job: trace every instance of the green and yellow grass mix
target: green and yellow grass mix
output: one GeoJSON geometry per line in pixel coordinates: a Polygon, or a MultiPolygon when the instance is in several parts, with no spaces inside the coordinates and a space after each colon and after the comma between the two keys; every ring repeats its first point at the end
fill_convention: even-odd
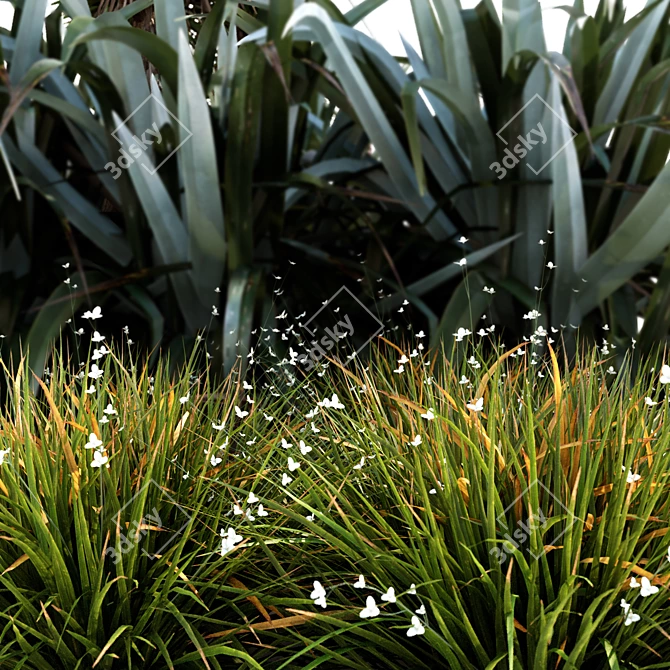
{"type": "Polygon", "coordinates": [[[35,394],[33,376],[22,366],[8,382],[8,400],[0,424],[0,668],[338,668],[669,668],[668,554],[670,434],[664,385],[647,365],[631,376],[628,358],[615,376],[594,351],[569,366],[550,353],[534,365],[524,346],[497,356],[451,364],[445,356],[412,358],[397,372],[401,351],[387,345],[374,351],[367,367],[331,365],[323,376],[293,379],[280,373],[254,379],[252,372],[215,382],[192,361],[177,377],[170,377],[164,358],[152,372],[112,354],[106,357],[96,393],[88,393],[87,367],[75,375],[58,355],[35,394]],[[92,468],[91,433],[102,443],[108,462],[92,468]],[[325,591],[326,608],[315,603],[316,581],[325,591]],[[227,552],[221,552],[230,528],[237,537],[227,552]],[[370,595],[376,602],[369,617],[360,617],[370,595]]]}

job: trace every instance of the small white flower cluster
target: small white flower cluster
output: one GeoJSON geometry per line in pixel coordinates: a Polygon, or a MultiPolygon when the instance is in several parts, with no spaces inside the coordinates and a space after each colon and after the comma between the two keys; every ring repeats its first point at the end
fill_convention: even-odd
{"type": "MultiPolygon", "coordinates": [[[[426,612],[425,605],[422,604],[411,616],[411,625],[406,631],[407,638],[425,634],[425,625],[417,615],[425,616],[426,612]]],[[[363,575],[359,575],[358,579],[354,582],[353,587],[357,589],[362,589],[366,588],[381,593],[380,600],[389,604],[398,603],[394,588],[390,587],[384,592],[372,587],[366,585],[365,579],[363,575]]],[[[366,599],[366,603],[364,608],[360,610],[359,617],[363,619],[379,617],[381,612],[374,597],[370,594],[366,599]]],[[[314,581],[313,588],[310,597],[314,604],[325,609],[327,607],[326,590],[319,581],[314,581]]],[[[410,588],[406,593],[409,595],[416,595],[416,587],[413,583],[410,588]]],[[[410,613],[412,612],[404,607],[402,608],[410,613]]]]}
{"type": "Polygon", "coordinates": [[[111,467],[108,462],[109,460],[102,442],[94,433],[90,433],[88,442],[84,445],[86,449],[94,449],[93,461],[91,462],[91,466],[95,468],[99,468],[104,465],[107,468],[111,467]]]}
{"type": "Polygon", "coordinates": [[[337,394],[333,393],[331,399],[326,398],[325,397],[323,401],[317,402],[318,406],[323,408],[338,409],[343,409],[346,407],[340,401],[337,394]]]}
{"type": "MultiPolygon", "coordinates": [[[[644,598],[658,593],[659,587],[651,584],[650,580],[644,575],[639,583],[635,577],[631,577],[629,585],[631,589],[640,589],[640,596],[644,598]]],[[[630,605],[623,597],[620,602],[620,605],[625,615],[624,624],[626,627],[634,623],[640,621],[641,616],[632,610],[631,603],[630,605]]],[[[668,559],[670,562],[670,546],[668,549],[668,559]]]]}
{"type": "Polygon", "coordinates": [[[220,531],[221,541],[221,548],[220,550],[221,556],[224,556],[235,548],[236,545],[243,541],[243,537],[236,532],[234,528],[228,527],[225,532],[222,527],[220,531]]]}

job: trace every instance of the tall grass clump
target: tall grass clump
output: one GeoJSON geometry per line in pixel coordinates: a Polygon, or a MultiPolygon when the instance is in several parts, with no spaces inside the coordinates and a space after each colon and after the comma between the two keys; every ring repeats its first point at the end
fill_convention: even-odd
{"type": "Polygon", "coordinates": [[[464,341],[457,356],[426,355],[419,338],[404,349],[384,342],[373,349],[368,363],[344,367],[335,361],[306,377],[288,359],[264,369],[261,362],[218,383],[192,361],[175,377],[164,358],[153,371],[115,351],[73,372],[65,359],[55,355],[45,380],[33,389],[33,377],[23,364],[8,379],[8,402],[0,420],[0,668],[412,668],[659,668],[668,666],[669,511],[667,474],[670,458],[666,389],[670,369],[630,368],[627,357],[617,373],[597,350],[585,351],[572,363],[538,353],[532,343],[486,356],[464,341]]]}

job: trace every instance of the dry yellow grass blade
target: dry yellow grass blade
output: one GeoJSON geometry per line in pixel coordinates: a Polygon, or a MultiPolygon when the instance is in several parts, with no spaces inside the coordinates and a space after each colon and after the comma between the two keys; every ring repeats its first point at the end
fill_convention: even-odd
{"type": "Polygon", "coordinates": [[[188,411],[183,414],[173,433],[173,442],[176,443],[190,415],[188,411]]]}
{"type": "MultiPolygon", "coordinates": [[[[248,632],[249,630],[256,631],[271,630],[294,627],[307,623],[314,619],[320,617],[319,613],[307,612],[289,608],[288,611],[298,613],[294,616],[285,617],[280,619],[250,624],[242,628],[225,630],[204,636],[204,639],[214,639],[233,634],[239,634],[248,632]]],[[[340,615],[350,616],[354,616],[356,613],[345,610],[337,610],[332,612],[328,612],[328,616],[332,617],[340,615]]]]}
{"type": "MultiPolygon", "coordinates": [[[[657,577],[652,573],[628,561],[622,561],[620,562],[614,562],[615,565],[619,565],[623,568],[626,569],[630,568],[634,574],[648,578],[652,583],[664,585],[670,578],[670,573],[661,577],[657,577]]],[[[600,557],[599,562],[608,565],[610,562],[610,557],[600,557]]],[[[591,564],[595,561],[592,557],[579,561],[583,564],[591,564]]]]}
{"type": "Polygon", "coordinates": [[[613,489],[613,485],[614,484],[610,483],[608,484],[596,487],[593,490],[594,496],[600,496],[604,495],[609,492],[613,489]]]}
{"type": "MultiPolygon", "coordinates": [[[[597,439],[590,439],[588,440],[576,441],[561,445],[560,450],[572,448],[578,446],[583,446],[584,444],[595,443],[601,442],[597,439]]],[[[542,452],[537,455],[536,459],[539,463],[548,453],[546,447],[542,452]]]]}
{"type": "Polygon", "coordinates": [[[647,534],[640,538],[639,543],[643,543],[651,539],[665,536],[670,530],[669,528],[664,528],[662,529],[658,529],[651,532],[647,534]]]}
{"type": "Polygon", "coordinates": [[[463,477],[458,477],[457,484],[466,505],[469,503],[469,493],[468,488],[470,481],[463,477]]]}
{"type": "Polygon", "coordinates": [[[523,342],[502,354],[493,364],[482,377],[480,384],[477,390],[476,396],[477,398],[484,397],[484,392],[489,381],[495,371],[500,364],[519,349],[528,345],[528,343],[523,342]]]}
{"type": "Polygon", "coordinates": [[[4,575],[18,567],[26,561],[29,560],[29,556],[27,554],[23,554],[22,556],[17,559],[1,573],[4,575]]]}
{"type": "Polygon", "coordinates": [[[80,474],[74,455],[71,448],[63,420],[61,416],[50,392],[42,380],[33,373],[33,375],[42,389],[49,405],[60,436],[65,458],[73,478],[73,486],[75,494],[79,492],[80,474]]]}
{"type": "MultiPolygon", "coordinates": [[[[272,620],[268,612],[261,603],[257,596],[249,595],[246,598],[259,612],[267,622],[273,621],[272,620]]],[[[238,579],[232,576],[228,578],[228,583],[233,587],[247,591],[249,590],[247,586],[238,579]]]]}

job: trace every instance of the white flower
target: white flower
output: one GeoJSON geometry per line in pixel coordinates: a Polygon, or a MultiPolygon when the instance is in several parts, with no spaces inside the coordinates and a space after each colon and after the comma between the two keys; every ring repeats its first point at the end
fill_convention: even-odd
{"type": "Polygon", "coordinates": [[[182,398],[181,396],[179,400],[181,404],[185,404],[189,401],[190,393],[188,393],[184,396],[182,398]]]}
{"type": "Polygon", "coordinates": [[[363,575],[359,575],[358,580],[353,584],[354,588],[360,589],[365,588],[365,580],[363,575]]]}
{"type": "Polygon", "coordinates": [[[620,602],[620,606],[626,613],[630,609],[630,605],[626,600],[622,598],[620,602]]]}
{"type": "Polygon", "coordinates": [[[630,582],[630,588],[633,589],[638,588],[640,587],[640,583],[637,581],[635,577],[631,577],[630,582]]]}
{"type": "Polygon", "coordinates": [[[344,409],[345,407],[340,401],[336,393],[334,393],[331,399],[326,398],[322,401],[317,403],[320,407],[335,409],[344,409]]]}
{"type": "Polygon", "coordinates": [[[282,478],[282,486],[287,486],[293,481],[291,477],[286,473],[283,473],[282,478]]]}
{"type": "Polygon", "coordinates": [[[468,329],[461,327],[459,327],[456,333],[453,334],[456,339],[456,343],[461,341],[467,336],[473,334],[468,329]]]}
{"type": "Polygon", "coordinates": [[[483,289],[483,291],[492,295],[495,294],[495,289],[492,287],[488,288],[490,287],[485,286],[483,289]]]}
{"type": "Polygon", "coordinates": [[[453,263],[462,267],[463,267],[467,265],[467,259],[465,258],[463,258],[460,260],[453,263]]]}
{"type": "Polygon", "coordinates": [[[459,382],[459,384],[463,385],[468,384],[470,383],[468,378],[463,375],[462,375],[461,379],[459,382]]]}
{"type": "Polygon", "coordinates": [[[412,625],[407,631],[407,637],[411,637],[424,634],[425,629],[420,620],[417,616],[412,616],[411,621],[412,625]]]}
{"type": "Polygon", "coordinates": [[[427,420],[432,420],[436,417],[434,413],[433,408],[429,408],[426,413],[419,415],[423,418],[427,420]]]}
{"type": "Polygon", "coordinates": [[[106,336],[103,336],[96,330],[91,338],[92,342],[97,343],[104,341],[105,337],[106,336]]]}
{"type": "Polygon", "coordinates": [[[464,244],[468,242],[470,240],[464,236],[461,236],[458,240],[459,243],[464,244]]]}
{"type": "Polygon", "coordinates": [[[663,365],[661,370],[660,383],[662,384],[666,384],[670,383],[670,366],[666,365],[663,365]]]}
{"type": "Polygon", "coordinates": [[[640,619],[640,615],[635,613],[631,610],[626,610],[626,617],[624,623],[625,626],[628,626],[635,622],[639,621],[640,619]]]}
{"type": "Polygon", "coordinates": [[[426,613],[425,605],[423,603],[420,607],[420,608],[415,611],[417,615],[425,615],[426,613]]]}
{"type": "Polygon", "coordinates": [[[99,369],[97,365],[93,363],[89,372],[88,373],[88,377],[93,379],[97,379],[104,375],[104,371],[100,369],[99,369]]]}
{"type": "Polygon", "coordinates": [[[90,465],[95,468],[98,468],[105,464],[108,469],[110,467],[108,463],[108,457],[101,451],[95,450],[93,460],[90,465]]]}
{"type": "Polygon", "coordinates": [[[376,602],[372,596],[368,596],[366,600],[366,606],[359,614],[360,618],[370,618],[378,616],[380,612],[379,608],[376,606],[376,602]]]}
{"type": "Polygon", "coordinates": [[[102,317],[101,307],[97,306],[91,311],[86,311],[81,317],[85,319],[95,320],[102,317]]]}
{"type": "Polygon", "coordinates": [[[90,359],[94,361],[102,359],[105,355],[110,353],[110,350],[108,349],[103,345],[98,349],[94,349],[94,351],[90,359]]]}
{"type": "Polygon", "coordinates": [[[474,404],[469,402],[466,406],[469,409],[475,412],[478,412],[483,410],[483,398],[478,398],[480,399],[476,400],[474,404]]]}
{"type": "Polygon", "coordinates": [[[290,472],[292,472],[299,468],[300,468],[301,464],[298,462],[294,461],[292,457],[288,456],[288,467],[290,472]]]}
{"type": "Polygon", "coordinates": [[[327,607],[326,606],[326,592],[325,590],[319,581],[313,581],[313,590],[310,595],[310,597],[314,602],[315,605],[319,605],[323,608],[327,607]]]}
{"type": "Polygon", "coordinates": [[[381,600],[386,601],[390,603],[395,603],[396,599],[395,592],[393,587],[389,587],[386,593],[381,596],[381,600]]]}
{"type": "Polygon", "coordinates": [[[365,462],[365,458],[366,457],[362,456],[360,462],[353,466],[353,469],[356,470],[360,470],[363,466],[365,462]]]}
{"type": "Polygon", "coordinates": [[[216,467],[222,462],[222,458],[212,455],[210,459],[210,462],[212,467],[216,467]]]}
{"type": "Polygon", "coordinates": [[[94,385],[92,385],[84,392],[87,394],[92,394],[96,392],[96,389],[94,385]]]}
{"type": "Polygon", "coordinates": [[[532,320],[540,317],[542,315],[536,310],[532,310],[523,316],[524,319],[528,320],[532,320]]]}
{"type": "Polygon", "coordinates": [[[221,528],[220,534],[222,539],[221,542],[221,556],[223,556],[232,550],[235,546],[237,544],[243,540],[242,536],[236,533],[235,529],[229,526],[226,532],[221,528]]]}
{"type": "Polygon", "coordinates": [[[404,372],[404,365],[400,364],[398,368],[393,370],[394,373],[401,374],[404,372]]]}
{"type": "Polygon", "coordinates": [[[420,330],[416,335],[417,338],[421,339],[425,337],[425,334],[423,330],[420,330]]]}
{"type": "Polygon", "coordinates": [[[113,407],[111,403],[108,403],[107,407],[103,410],[104,413],[108,415],[117,415],[118,413],[113,407]]]}
{"type": "Polygon", "coordinates": [[[419,446],[422,442],[421,436],[419,435],[417,435],[409,444],[412,446],[419,446]]]}
{"type": "Polygon", "coordinates": [[[259,501],[259,500],[254,493],[255,492],[250,492],[247,498],[247,503],[251,505],[259,501]]]}
{"type": "Polygon", "coordinates": [[[89,441],[85,445],[85,449],[98,449],[102,447],[103,443],[93,432],[89,436],[89,441]]]}
{"type": "Polygon", "coordinates": [[[220,423],[222,424],[217,424],[214,422],[212,422],[212,428],[218,431],[219,431],[223,430],[225,426],[225,422],[220,423]]]}
{"type": "Polygon", "coordinates": [[[8,449],[4,450],[0,450],[0,465],[4,464],[5,461],[7,456],[10,452],[10,451],[11,450],[8,449]]]}
{"type": "Polygon", "coordinates": [[[551,270],[551,269],[555,269],[557,267],[553,262],[549,261],[546,266],[548,268],[551,270]]]}
{"type": "Polygon", "coordinates": [[[650,580],[646,577],[642,577],[641,580],[642,584],[641,585],[641,589],[640,594],[643,598],[656,593],[659,591],[659,587],[651,584],[650,580]]]}
{"type": "Polygon", "coordinates": [[[299,448],[301,453],[303,456],[312,451],[312,447],[306,445],[304,441],[300,440],[299,444],[299,448]]]}
{"type": "Polygon", "coordinates": [[[406,592],[410,595],[415,595],[416,593],[416,585],[413,583],[412,583],[409,590],[406,592]]]}
{"type": "Polygon", "coordinates": [[[658,402],[651,399],[653,398],[649,397],[645,397],[645,405],[649,406],[653,406],[657,404],[658,404],[658,402]]]}
{"type": "Polygon", "coordinates": [[[628,470],[627,476],[627,480],[626,480],[628,484],[631,484],[641,479],[641,475],[640,475],[636,473],[635,474],[630,470],[628,470]]]}
{"type": "Polygon", "coordinates": [[[262,504],[259,504],[257,513],[259,517],[264,517],[268,516],[268,512],[265,511],[262,504]]]}
{"type": "Polygon", "coordinates": [[[244,411],[242,410],[236,405],[234,408],[236,416],[239,418],[243,418],[247,416],[248,416],[249,412],[248,411],[244,411]]]}

